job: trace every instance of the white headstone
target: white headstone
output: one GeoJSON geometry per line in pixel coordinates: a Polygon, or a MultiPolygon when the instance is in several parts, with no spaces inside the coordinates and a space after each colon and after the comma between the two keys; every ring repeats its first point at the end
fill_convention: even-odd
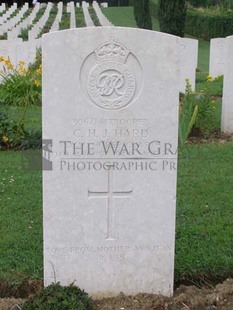
{"type": "Polygon", "coordinates": [[[180,49],[180,57],[181,55],[180,64],[181,68],[180,69],[180,91],[184,93],[186,87],[186,83],[185,79],[189,78],[189,82],[192,86],[192,89],[195,90],[196,71],[198,60],[198,40],[183,38],[181,38],[180,49]]]}
{"type": "Polygon", "coordinates": [[[4,3],[3,2],[0,6],[0,12],[3,12],[6,8],[6,4],[4,3]]]}
{"type": "Polygon", "coordinates": [[[84,5],[85,7],[89,7],[89,2],[84,1],[83,0],[81,4],[83,8],[84,5]]]}
{"type": "Polygon", "coordinates": [[[27,63],[29,59],[29,43],[30,45],[29,41],[26,41],[22,42],[17,42],[16,45],[16,61],[17,65],[20,61],[23,61],[27,63]]]}
{"type": "Polygon", "coordinates": [[[89,7],[89,3],[85,2],[87,1],[82,1],[82,6],[84,18],[85,22],[87,27],[93,27],[94,25],[94,24],[91,17],[88,9],[89,7]]]}
{"type": "MultiPolygon", "coordinates": [[[[9,56],[9,42],[6,40],[0,40],[0,56],[5,57],[3,58],[8,58],[9,56]]],[[[4,67],[4,63],[2,62],[0,62],[0,72],[2,71],[4,67]]],[[[0,77],[0,82],[1,82],[3,78],[2,77],[1,75],[0,77]]]]}
{"type": "Polygon", "coordinates": [[[43,129],[44,171],[43,177],[44,191],[43,197],[44,219],[44,280],[46,286],[55,281],[65,285],[73,282],[94,297],[113,296],[121,292],[128,294],[136,294],[140,292],[161,294],[169,296],[173,293],[174,250],[175,230],[177,145],[178,135],[179,77],[179,38],[158,32],[127,28],[107,27],[76,29],[43,35],[42,41],[43,61],[43,129]]]}
{"type": "Polygon", "coordinates": [[[226,39],[224,38],[215,38],[210,40],[210,56],[209,69],[209,73],[213,79],[224,74],[225,51],[225,45],[226,39]]]}
{"type": "MultiPolygon", "coordinates": [[[[15,66],[17,65],[17,55],[16,57],[17,51],[17,42],[10,42],[7,40],[0,40],[0,56],[2,56],[5,58],[9,58],[9,59],[14,67],[15,66]]],[[[2,71],[5,65],[1,62],[0,65],[0,71],[2,71]]],[[[0,77],[0,82],[2,81],[2,77],[0,77]]]]}
{"type": "Polygon", "coordinates": [[[33,63],[36,59],[37,50],[41,48],[41,38],[37,39],[36,39],[29,41],[28,42],[28,59],[27,63],[33,63]]]}
{"type": "Polygon", "coordinates": [[[221,128],[224,133],[233,133],[233,36],[230,36],[225,39],[225,53],[226,60],[224,70],[224,79],[223,90],[222,111],[222,121],[221,128]]]}
{"type": "Polygon", "coordinates": [[[102,6],[106,8],[108,7],[108,3],[106,2],[100,4],[102,5],[102,6]]]}
{"type": "Polygon", "coordinates": [[[74,2],[70,2],[70,28],[76,28],[76,20],[75,7],[74,2]]]}
{"type": "Polygon", "coordinates": [[[67,2],[66,12],[69,13],[70,13],[70,3],[71,5],[70,1],[68,4],[67,2]]]}

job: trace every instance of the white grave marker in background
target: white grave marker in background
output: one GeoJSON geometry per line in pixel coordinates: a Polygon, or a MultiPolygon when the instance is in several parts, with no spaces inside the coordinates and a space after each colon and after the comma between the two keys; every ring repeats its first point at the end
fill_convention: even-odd
{"type": "Polygon", "coordinates": [[[224,38],[215,38],[210,40],[210,54],[209,69],[209,73],[213,79],[224,74],[224,64],[226,60],[225,59],[225,45],[226,39],[224,38]]]}
{"type": "Polygon", "coordinates": [[[196,71],[198,62],[198,40],[183,38],[181,38],[180,49],[180,57],[181,55],[180,64],[181,68],[180,69],[180,91],[184,93],[186,87],[186,83],[185,79],[189,78],[189,82],[192,86],[192,90],[196,90],[195,89],[196,71]]]}
{"type": "Polygon", "coordinates": [[[225,56],[227,61],[225,62],[224,77],[223,90],[222,111],[222,121],[221,128],[224,133],[233,133],[233,36],[230,36],[225,39],[226,40],[225,45],[225,56]]]}

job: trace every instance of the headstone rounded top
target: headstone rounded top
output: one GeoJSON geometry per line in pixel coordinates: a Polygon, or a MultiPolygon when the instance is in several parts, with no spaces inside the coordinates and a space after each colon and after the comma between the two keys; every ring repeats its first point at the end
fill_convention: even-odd
{"type": "Polygon", "coordinates": [[[52,32],[44,33],[41,38],[46,38],[49,36],[54,36],[63,35],[66,33],[74,33],[76,32],[81,34],[83,32],[91,32],[95,33],[95,34],[99,32],[103,33],[106,31],[113,31],[115,32],[122,31],[126,33],[127,31],[138,33],[145,33],[150,34],[154,36],[166,37],[169,38],[180,39],[180,37],[171,34],[158,31],[136,28],[128,27],[124,27],[109,25],[111,26],[92,26],[77,28],[66,29],[52,32]]]}

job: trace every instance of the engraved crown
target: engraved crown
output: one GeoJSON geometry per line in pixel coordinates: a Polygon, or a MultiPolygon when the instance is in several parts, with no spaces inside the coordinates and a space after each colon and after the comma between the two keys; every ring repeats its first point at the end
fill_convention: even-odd
{"type": "Polygon", "coordinates": [[[99,47],[95,50],[95,53],[98,61],[114,60],[113,59],[123,62],[121,63],[125,63],[129,54],[129,50],[127,50],[124,46],[119,43],[117,43],[114,39],[110,39],[110,41],[104,43],[99,47]]]}

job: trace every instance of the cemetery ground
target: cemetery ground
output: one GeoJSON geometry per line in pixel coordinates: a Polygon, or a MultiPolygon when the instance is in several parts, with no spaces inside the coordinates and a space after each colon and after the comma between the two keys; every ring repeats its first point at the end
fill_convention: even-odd
{"type": "MultiPolygon", "coordinates": [[[[200,55],[197,76],[197,93],[207,86],[216,104],[214,126],[218,130],[207,137],[194,132],[192,137],[185,145],[180,146],[179,154],[177,198],[175,275],[175,283],[176,291],[173,299],[150,295],[140,294],[134,297],[128,297],[121,295],[116,298],[96,302],[97,309],[168,309],[233,310],[233,281],[228,279],[233,277],[233,251],[232,247],[233,233],[233,209],[232,181],[233,169],[232,163],[233,141],[232,136],[223,136],[219,134],[221,110],[222,80],[207,83],[209,43],[201,39],[199,44],[200,55]]],[[[29,295],[41,289],[43,276],[42,221],[42,178],[40,158],[42,153],[40,149],[18,150],[8,150],[0,152],[0,203],[1,207],[0,226],[0,297],[5,298],[14,296],[14,298],[0,300],[0,310],[9,309],[15,304],[19,303],[29,295]]],[[[1,108],[7,112],[12,120],[16,120],[25,108],[25,129],[36,131],[41,130],[41,106],[30,106],[26,108],[8,106],[1,108]]],[[[123,25],[135,26],[130,8],[106,9],[106,14],[117,26],[117,19],[123,25]]]]}
{"type": "MultiPolygon", "coordinates": [[[[173,300],[165,299],[151,295],[140,295],[134,298],[122,296],[115,299],[99,301],[97,309],[117,309],[121,308],[130,309],[164,309],[167,301],[170,309],[185,309],[183,305],[193,306],[189,309],[204,309],[205,305],[219,304],[217,309],[232,309],[232,297],[233,285],[231,281],[226,282],[215,291],[212,287],[232,276],[233,265],[232,256],[232,242],[233,238],[232,225],[232,210],[231,206],[233,202],[232,191],[232,160],[233,142],[229,141],[231,137],[224,137],[205,139],[196,137],[192,139],[179,150],[177,211],[176,250],[175,279],[177,288],[180,284],[197,285],[190,288],[182,286],[176,293],[173,300]],[[216,302],[216,296],[220,296],[220,301],[216,302]],[[204,287],[200,291],[199,287],[204,287]]],[[[0,183],[1,187],[0,202],[2,206],[1,215],[1,239],[0,244],[1,250],[0,277],[2,281],[1,293],[3,297],[14,295],[25,298],[28,294],[41,288],[43,267],[42,258],[42,180],[40,160],[41,151],[31,149],[23,151],[9,151],[1,152],[0,160],[1,178],[0,183]],[[31,169],[28,165],[28,159],[33,160],[31,169]]],[[[31,106],[26,109],[25,127],[37,130],[41,128],[41,106],[31,106]]],[[[16,120],[22,107],[6,107],[12,118],[16,120]]],[[[14,299],[4,299],[1,308],[14,304],[21,301],[14,299]]],[[[219,103],[216,110],[216,128],[220,127],[220,113],[221,103],[219,103]]],[[[222,85],[212,84],[212,93],[218,93],[222,85]]],[[[202,78],[199,87],[206,83],[202,78]]]]}
{"type": "MultiPolygon", "coordinates": [[[[231,192],[232,185],[231,180],[233,171],[232,160],[233,143],[223,141],[223,143],[215,142],[204,144],[190,144],[181,149],[179,155],[176,246],[175,280],[177,288],[180,284],[197,285],[191,288],[182,287],[176,292],[173,302],[177,302],[177,307],[170,305],[169,309],[182,309],[182,303],[193,306],[189,309],[210,309],[202,308],[209,298],[210,305],[216,303],[216,296],[220,296],[217,309],[231,309],[232,305],[233,281],[227,281],[214,292],[213,287],[218,283],[232,276],[233,263],[232,258],[232,208],[233,198],[231,192]],[[196,304],[199,308],[192,308],[196,304]],[[204,287],[201,291],[198,287],[204,287]],[[222,303],[223,308],[218,305],[222,303]]],[[[13,291],[16,296],[26,297],[29,293],[41,288],[42,271],[43,267],[42,258],[42,204],[41,187],[42,180],[40,165],[35,165],[36,170],[27,170],[25,163],[25,155],[20,152],[9,151],[1,153],[1,202],[2,207],[1,224],[1,252],[0,271],[2,297],[10,296],[13,291]],[[8,281],[7,285],[2,281],[8,281]]],[[[167,300],[150,295],[140,295],[134,298],[120,297],[99,302],[103,309],[118,309],[123,306],[127,309],[165,309],[163,300],[167,300]]],[[[40,150],[32,150],[30,155],[39,160],[40,150]]]]}

